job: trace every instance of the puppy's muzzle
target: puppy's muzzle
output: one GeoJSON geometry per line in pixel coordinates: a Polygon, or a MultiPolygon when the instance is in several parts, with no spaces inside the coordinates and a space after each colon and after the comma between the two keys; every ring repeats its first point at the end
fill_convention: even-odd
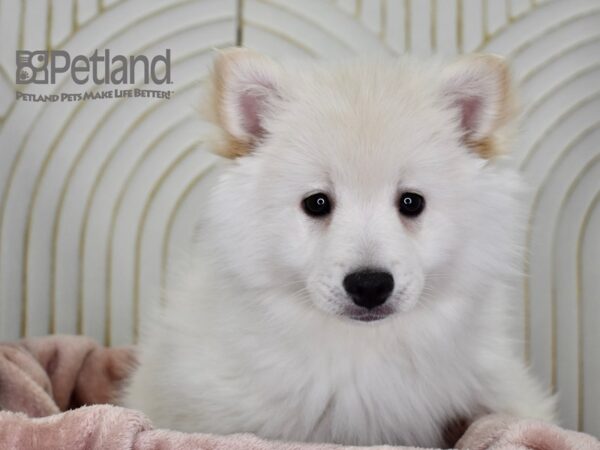
{"type": "Polygon", "coordinates": [[[388,299],[394,288],[394,278],[390,273],[383,271],[371,269],[363,269],[347,274],[343,281],[344,288],[355,304],[369,310],[381,305],[388,299]]]}

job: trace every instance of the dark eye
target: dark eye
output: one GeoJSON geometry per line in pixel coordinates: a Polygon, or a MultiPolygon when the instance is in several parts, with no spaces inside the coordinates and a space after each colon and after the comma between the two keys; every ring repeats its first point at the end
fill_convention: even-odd
{"type": "Polygon", "coordinates": [[[328,215],[331,211],[331,203],[327,195],[323,193],[317,193],[308,197],[303,200],[302,205],[304,210],[309,216],[316,217],[320,217],[328,215]]]}
{"type": "Polygon", "coordinates": [[[423,210],[425,206],[425,199],[420,195],[416,193],[410,192],[404,192],[400,197],[398,206],[401,214],[408,217],[414,217],[419,215],[423,210]]]}

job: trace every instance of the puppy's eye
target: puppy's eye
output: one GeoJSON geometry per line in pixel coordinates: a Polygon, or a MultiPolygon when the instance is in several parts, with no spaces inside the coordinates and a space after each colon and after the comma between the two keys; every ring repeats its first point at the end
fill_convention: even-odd
{"type": "Polygon", "coordinates": [[[331,211],[331,203],[327,195],[323,193],[316,193],[304,199],[302,203],[303,208],[306,214],[313,217],[320,217],[328,215],[331,211]]]}
{"type": "Polygon", "coordinates": [[[408,217],[414,217],[419,215],[423,210],[425,206],[425,199],[420,195],[416,193],[410,192],[405,192],[400,196],[399,203],[399,209],[401,214],[408,217]]]}

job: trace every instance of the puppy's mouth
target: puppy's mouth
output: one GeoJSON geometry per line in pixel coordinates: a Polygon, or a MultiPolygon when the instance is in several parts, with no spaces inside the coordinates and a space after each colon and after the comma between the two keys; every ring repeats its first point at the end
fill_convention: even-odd
{"type": "Polygon", "coordinates": [[[373,322],[382,320],[392,315],[395,311],[391,306],[387,305],[382,305],[375,308],[368,310],[364,308],[351,307],[347,308],[344,315],[349,318],[356,321],[363,322],[373,322]]]}

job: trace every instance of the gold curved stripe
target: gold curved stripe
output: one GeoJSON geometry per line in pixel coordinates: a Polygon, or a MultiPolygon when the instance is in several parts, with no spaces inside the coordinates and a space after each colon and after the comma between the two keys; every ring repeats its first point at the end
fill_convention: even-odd
{"type": "MultiPolygon", "coordinates": [[[[519,20],[525,16],[532,11],[532,8],[533,4],[531,4],[529,9],[525,9],[524,11],[517,15],[513,15],[512,11],[512,7],[510,7],[510,14],[509,19],[511,23],[515,23],[514,22],[519,20]]],[[[510,0],[509,0],[509,4],[510,2],[510,0]]]]}
{"type": "MultiPolygon", "coordinates": [[[[60,218],[66,195],[70,182],[81,159],[86,152],[87,147],[111,115],[126,99],[121,99],[108,109],[103,115],[92,131],[87,137],[73,162],[69,168],[65,181],[61,189],[57,211],[53,224],[51,253],[50,300],[50,306],[49,325],[51,333],[55,333],[55,320],[56,298],[55,284],[56,282],[56,266],[57,240],[60,218]]],[[[78,333],[83,333],[83,301],[79,301],[77,308],[77,329],[78,333]]],[[[191,52],[183,56],[173,60],[173,65],[177,65],[180,62],[211,50],[203,49],[200,51],[191,52]]],[[[32,204],[29,211],[28,220],[28,226],[32,218],[33,211],[37,198],[37,188],[34,192],[32,204]]],[[[169,34],[168,37],[197,27],[198,23],[193,26],[186,27],[169,34]]],[[[141,50],[142,53],[156,43],[153,42],[144,46],[141,50]]],[[[154,107],[147,110],[148,112],[153,111],[160,106],[163,102],[157,102],[154,107]]],[[[42,171],[38,177],[38,181],[43,178],[44,174],[42,171]]],[[[31,238],[28,227],[27,238],[28,242],[31,238]]],[[[136,83],[135,87],[141,86],[143,83],[136,83]]],[[[195,86],[195,82],[188,85],[190,87],[195,86]]],[[[26,301],[27,299],[27,291],[24,291],[26,301]]],[[[28,245],[25,250],[28,255],[28,245]]],[[[113,159],[111,154],[108,159],[113,159]]],[[[53,152],[53,147],[49,150],[53,152]]],[[[99,183],[99,179],[94,180],[99,183]]],[[[103,164],[102,169],[106,168],[103,164]]]]}
{"type": "MultiPolygon", "coordinates": [[[[354,49],[346,42],[326,28],[317,22],[313,22],[312,18],[303,14],[298,10],[291,8],[284,4],[279,3],[275,4],[270,2],[267,0],[256,0],[257,2],[262,3],[271,7],[285,12],[320,30],[324,34],[330,37],[335,42],[336,42],[351,53],[354,53],[354,49]]],[[[379,40],[386,50],[392,53],[396,53],[385,40],[381,39],[381,31],[379,40]]],[[[385,6],[381,2],[380,17],[380,22],[385,22],[385,6]]],[[[410,0],[405,0],[405,5],[407,5],[409,13],[410,11],[410,0]]],[[[410,30],[410,22],[407,29],[410,30]]],[[[263,25],[264,29],[268,27],[263,25]]],[[[408,17],[407,13],[404,17],[408,17]]],[[[256,22],[253,23],[256,27],[256,22]]]]}
{"type": "MultiPolygon", "coordinates": [[[[546,2],[539,5],[534,9],[530,9],[517,16],[512,15],[510,0],[508,0],[506,4],[507,18],[507,23],[489,35],[487,40],[485,40],[476,48],[474,52],[481,52],[485,50],[485,47],[502,34],[511,31],[511,25],[527,16],[529,14],[535,11],[538,11],[553,4],[552,2],[546,2]]],[[[544,36],[549,31],[553,31],[554,28],[562,26],[589,14],[589,10],[588,12],[576,15],[542,30],[542,33],[524,42],[525,45],[530,41],[538,39],[544,36]]],[[[460,2],[462,0],[456,0],[460,2]]],[[[592,11],[596,11],[594,8],[592,11]]],[[[516,47],[517,50],[520,47],[516,47]]]]}
{"type": "Polygon", "coordinates": [[[138,222],[136,237],[134,254],[135,254],[133,307],[133,335],[134,343],[137,343],[139,335],[140,312],[140,298],[139,294],[141,277],[141,249],[142,239],[151,205],[164,183],[173,172],[188,156],[192,154],[203,141],[199,139],[184,149],[169,165],[154,184],[144,204],[140,218],[138,222]]]}
{"type": "MultiPolygon", "coordinates": [[[[19,148],[9,170],[9,175],[7,178],[6,187],[0,200],[0,233],[4,226],[6,203],[9,197],[16,170],[23,156],[25,146],[26,146],[32,133],[30,131],[19,144],[19,148]]],[[[194,0],[182,0],[175,4],[156,10],[151,13],[144,16],[133,23],[138,25],[148,19],[156,16],[170,9],[174,6],[181,6],[194,0]]],[[[121,29],[116,33],[110,35],[105,40],[100,43],[100,47],[104,46],[112,39],[123,34],[131,29],[131,22],[121,29]]],[[[21,336],[27,336],[27,325],[26,316],[21,316],[21,336]]],[[[49,106],[48,104],[43,104],[35,116],[32,123],[37,123],[39,118],[49,106]]],[[[69,81],[65,76],[64,80],[53,87],[52,93],[58,92],[69,81]]],[[[71,121],[81,106],[82,105],[78,105],[68,118],[66,123],[62,126],[63,130],[71,121]]],[[[27,300],[22,299],[21,311],[27,313],[28,309],[27,300]]],[[[23,47],[22,38],[23,28],[20,29],[20,37],[19,48],[23,47]]],[[[22,16],[24,17],[25,4],[23,1],[22,16]]],[[[97,85],[90,90],[93,91],[97,90],[97,85]]],[[[48,154],[43,164],[47,163],[48,154]]],[[[26,272],[21,278],[22,283],[26,272]]],[[[24,292],[26,292],[26,286],[23,286],[24,292]]],[[[0,257],[0,265],[3,261],[0,257]]],[[[62,129],[59,134],[64,133],[62,129]]],[[[66,42],[70,39],[69,37],[66,42]]]]}
{"type": "Polygon", "coordinates": [[[463,18],[464,14],[464,6],[462,0],[456,0],[456,6],[457,10],[456,11],[457,17],[456,26],[457,50],[459,54],[464,53],[464,32],[463,30],[464,22],[463,18]]]}
{"type": "MultiPolygon", "coordinates": [[[[52,229],[50,283],[50,306],[49,327],[51,335],[56,332],[55,320],[56,308],[56,270],[57,260],[58,232],[62,224],[62,212],[68,189],[77,167],[85,152],[92,140],[102,128],[112,112],[123,103],[117,101],[97,123],[92,132],[86,139],[76,157],[69,168],[61,189],[59,196],[59,200],[53,222],[52,229]]],[[[80,296],[78,293],[77,314],[77,323],[76,328],[77,334],[83,334],[83,304],[80,296]]],[[[138,125],[141,123],[136,120],[132,123],[138,125]]],[[[151,108],[146,112],[154,111],[155,108],[151,108]]],[[[78,282],[78,291],[81,286],[78,282]]],[[[158,102],[156,106],[161,105],[158,102]]],[[[131,130],[131,127],[126,130],[131,130]]],[[[82,278],[80,273],[79,278],[82,278]]]]}
{"type": "MultiPolygon", "coordinates": [[[[18,34],[17,41],[18,49],[22,49],[24,40],[24,32],[25,10],[25,0],[19,3],[21,6],[19,10],[19,16],[18,20],[19,24],[18,29],[18,34]]],[[[16,102],[13,98],[13,100],[6,112],[5,116],[0,119],[0,131],[3,131],[4,125],[5,117],[9,117],[12,111],[16,104],[16,102]]],[[[0,65],[0,71],[4,74],[11,85],[15,85],[12,79],[8,73],[2,65],[0,65]]],[[[0,239],[0,248],[2,244],[0,239]]]]}
{"type": "Polygon", "coordinates": [[[45,35],[46,47],[47,51],[52,49],[51,38],[52,25],[53,15],[53,0],[48,0],[48,6],[46,18],[46,33],[45,35]]]}
{"type": "MultiPolygon", "coordinates": [[[[12,111],[16,104],[16,100],[13,98],[8,106],[8,107],[3,115],[0,115],[0,135],[3,130],[3,126],[6,118],[9,117],[12,111]]],[[[10,79],[3,66],[0,64],[0,75],[6,79],[9,86],[14,86],[14,82],[10,79]]]]}
{"type": "MultiPolygon", "coordinates": [[[[87,137],[68,170],[59,195],[59,200],[53,224],[52,238],[51,261],[50,309],[49,326],[51,334],[55,332],[55,316],[56,294],[55,290],[56,276],[56,260],[58,231],[60,227],[60,219],[66,195],[75,172],[89,145],[115,110],[123,104],[124,99],[120,99],[109,108],[95,125],[93,130],[87,137]]],[[[78,301],[77,326],[77,333],[83,334],[83,303],[78,301]]],[[[180,62],[208,51],[207,49],[203,49],[199,52],[197,51],[191,52],[172,61],[173,67],[180,62]]],[[[167,35],[169,37],[189,30],[197,27],[197,23],[195,25],[183,28],[167,35]]],[[[149,113],[157,108],[162,103],[158,102],[152,107],[146,110],[149,113]]],[[[153,42],[144,46],[141,51],[142,53],[147,49],[151,47],[156,42],[153,42]]],[[[134,88],[142,85],[143,83],[135,83],[134,88]]],[[[195,83],[191,83],[186,86],[192,87],[195,83]]],[[[128,133],[131,128],[127,128],[128,133]]],[[[42,173],[39,178],[43,177],[42,173]]],[[[95,181],[100,182],[97,178],[95,181]]]]}
{"type": "Polygon", "coordinates": [[[486,42],[489,38],[489,25],[488,21],[489,13],[489,9],[488,0],[481,0],[482,2],[482,32],[483,36],[482,38],[482,42],[486,42]]]}
{"type": "Polygon", "coordinates": [[[11,78],[6,70],[3,65],[0,64],[0,75],[7,80],[7,84],[14,85],[14,82],[12,78],[11,78]]]}
{"type": "Polygon", "coordinates": [[[379,33],[379,38],[382,42],[386,42],[387,34],[387,13],[388,7],[387,0],[380,0],[380,7],[379,24],[380,28],[379,33]]]}
{"type": "MultiPolygon", "coordinates": [[[[576,135],[574,139],[564,148],[545,175],[541,182],[536,188],[536,192],[530,208],[526,237],[526,248],[530,249],[533,236],[533,220],[539,207],[544,186],[548,183],[550,176],[556,169],[573,147],[577,145],[595,131],[600,128],[600,121],[594,123],[576,135]]],[[[529,282],[529,278],[531,270],[531,263],[529,255],[524,260],[524,300],[526,315],[525,319],[526,323],[525,335],[526,338],[525,347],[526,362],[531,362],[531,313],[531,295],[529,282]]],[[[551,321],[553,325],[552,330],[551,354],[554,360],[556,354],[556,332],[554,325],[556,322],[556,304],[551,302],[551,321]]],[[[556,377],[555,369],[553,370],[551,376],[551,388],[555,389],[556,377]]]]}
{"type": "Polygon", "coordinates": [[[430,0],[430,44],[431,52],[434,53],[436,52],[437,44],[437,0],[430,0]]]}
{"type": "Polygon", "coordinates": [[[288,35],[261,23],[258,23],[244,18],[244,25],[259,29],[273,35],[298,48],[302,50],[313,58],[318,59],[318,54],[313,50],[309,47],[299,41],[296,40],[288,35]]]}
{"type": "Polygon", "coordinates": [[[144,160],[148,157],[159,144],[172,135],[177,133],[181,127],[193,121],[193,117],[187,116],[175,125],[165,129],[154,140],[150,146],[146,148],[142,154],[136,161],[133,169],[128,175],[126,180],[119,193],[111,212],[111,217],[107,242],[106,261],[106,317],[105,317],[107,328],[106,337],[106,346],[112,345],[112,336],[110,330],[110,324],[112,308],[112,276],[113,258],[114,238],[117,219],[121,210],[125,195],[135,176],[144,160]]]}
{"type": "Polygon", "coordinates": [[[244,38],[243,26],[244,16],[244,11],[245,5],[243,0],[237,0],[236,5],[236,33],[235,46],[242,46],[244,38]]]}
{"type": "MultiPolygon", "coordinates": [[[[524,315],[525,353],[525,361],[530,364],[531,358],[531,353],[530,349],[531,341],[531,304],[528,275],[530,271],[530,265],[529,256],[526,254],[524,258],[524,271],[525,275],[524,280],[524,315]]],[[[596,94],[585,98],[578,102],[566,111],[565,111],[545,130],[553,130],[567,117],[582,107],[600,97],[600,92],[597,92],[596,94]]],[[[539,148],[549,132],[544,132],[534,143],[529,149],[523,161],[518,168],[522,172],[532,157],[531,155],[539,148]]],[[[527,242],[530,242],[532,231],[531,215],[530,214],[527,230],[527,242]]],[[[536,195],[540,195],[538,190],[536,195]]],[[[550,91],[554,93],[557,91],[550,91]]]]}
{"type": "MultiPolygon", "coordinates": [[[[6,119],[10,114],[15,104],[14,100],[13,102],[10,103],[9,107],[8,107],[5,115],[0,115],[0,134],[2,134],[2,127],[6,119]]],[[[0,247],[1,249],[1,245],[0,243],[0,247]]]]}
{"type": "Polygon", "coordinates": [[[79,27],[78,18],[78,0],[73,0],[72,4],[71,17],[71,34],[73,34],[77,31],[79,27]]]}
{"type": "Polygon", "coordinates": [[[411,26],[412,21],[411,19],[412,11],[411,4],[411,0],[404,0],[404,25],[405,31],[404,29],[405,35],[405,52],[408,53],[410,52],[412,47],[411,26]]]}
{"type": "MultiPolygon", "coordinates": [[[[120,147],[132,132],[143,123],[150,114],[156,111],[159,107],[165,104],[161,102],[158,102],[142,112],[138,118],[127,128],[121,137],[109,152],[107,159],[104,160],[92,184],[92,187],[86,199],[82,225],[79,236],[79,253],[78,255],[79,267],[84,268],[86,243],[86,238],[92,202],[95,196],[101,180],[110,162],[120,147]]],[[[78,321],[81,333],[84,333],[83,324],[84,304],[82,270],[81,269],[78,279],[78,308],[79,312],[78,321]]],[[[171,96],[171,100],[175,97],[186,93],[198,84],[194,81],[182,86],[171,96]]]]}
{"type": "Polygon", "coordinates": [[[355,0],[355,8],[354,15],[357,19],[358,18],[361,16],[363,8],[362,0],[355,0]]]}
{"type": "Polygon", "coordinates": [[[519,79],[519,83],[522,84],[529,82],[531,78],[554,62],[559,60],[564,57],[569,53],[573,51],[577,50],[590,44],[596,42],[600,41],[600,33],[599,35],[593,36],[591,38],[579,41],[565,48],[559,52],[554,54],[549,58],[545,60],[540,64],[536,66],[532,69],[526,73],[519,79]]]}
{"type": "MultiPolygon", "coordinates": [[[[209,173],[216,168],[217,164],[213,163],[195,176],[178,197],[168,217],[169,217],[167,224],[165,235],[162,245],[162,260],[161,283],[161,293],[164,293],[166,289],[166,280],[168,256],[168,247],[172,237],[172,231],[176,215],[181,206],[196,185],[209,173]]],[[[165,299],[161,294],[161,301],[164,306],[165,299]]]]}
{"type": "MultiPolygon", "coordinates": [[[[556,392],[557,374],[557,320],[558,316],[557,312],[558,304],[558,300],[556,292],[556,284],[557,274],[555,274],[556,268],[554,264],[552,266],[552,278],[551,301],[553,313],[552,316],[552,327],[553,331],[552,338],[552,381],[553,391],[556,392]]],[[[584,166],[582,170],[576,174],[576,179],[569,185],[565,194],[561,199],[560,205],[557,210],[559,211],[563,210],[567,202],[572,196],[579,183],[580,184],[587,174],[600,160],[600,152],[591,158],[584,166]]],[[[559,224],[553,221],[552,226],[551,253],[551,262],[557,261],[556,254],[556,244],[559,224]]],[[[577,318],[580,314],[580,304],[576,301],[577,318]]],[[[578,422],[583,421],[583,413],[578,411],[578,422]]],[[[578,394],[578,402],[581,401],[581,395],[578,394]]],[[[578,382],[578,392],[582,389],[578,382]]],[[[578,324],[578,332],[580,331],[579,322],[578,324]]]]}
{"type": "MultiPolygon", "coordinates": [[[[593,94],[580,100],[568,109],[560,114],[550,125],[545,128],[543,133],[532,143],[519,166],[519,169],[522,170],[529,164],[534,155],[540,148],[541,142],[555,127],[566,116],[572,113],[572,111],[595,99],[600,95],[600,91],[593,94]]],[[[589,66],[583,70],[579,71],[563,80],[534,102],[528,107],[522,121],[524,124],[527,117],[531,116],[533,112],[538,110],[549,98],[557,94],[563,87],[584,76],[599,69],[600,69],[600,63],[589,66]]]]}
{"type": "Polygon", "coordinates": [[[600,204],[600,191],[598,191],[586,211],[578,235],[577,254],[576,261],[577,267],[576,271],[577,275],[577,291],[576,300],[577,304],[578,336],[578,397],[578,430],[582,431],[584,427],[585,399],[584,347],[585,343],[583,337],[584,333],[583,310],[584,307],[582,294],[583,290],[582,260],[583,258],[583,239],[587,233],[588,227],[593,213],[600,204]]]}
{"type": "Polygon", "coordinates": [[[506,55],[509,59],[513,57],[513,55],[518,54],[522,52],[531,46],[536,41],[545,37],[549,34],[567,25],[577,21],[583,19],[595,16],[600,14],[600,9],[594,8],[588,11],[573,16],[563,21],[557,23],[547,28],[543,29],[543,32],[532,38],[524,42],[518,46],[514,48],[506,55]]]}
{"type": "Polygon", "coordinates": [[[18,45],[18,49],[23,49],[24,47],[25,20],[27,5],[27,1],[25,0],[20,1],[21,6],[19,16],[19,28],[18,41],[17,39],[18,45]]]}
{"type": "MultiPolygon", "coordinates": [[[[107,157],[102,164],[92,183],[92,187],[86,198],[82,225],[79,236],[79,247],[78,259],[80,269],[85,266],[86,238],[89,222],[91,207],[102,178],[114,156],[120,147],[132,132],[144,122],[148,116],[157,110],[164,103],[158,102],[149,108],[143,111],[140,115],[125,131],[121,137],[110,150],[107,157]]],[[[77,292],[78,291],[78,327],[84,334],[83,322],[84,308],[83,269],[79,272],[77,292]]],[[[171,100],[175,97],[186,93],[196,86],[197,82],[191,82],[181,87],[171,96],[171,100]]],[[[105,343],[108,341],[108,335],[105,334],[105,343]]],[[[106,333],[110,331],[105,330],[106,333]]]]}
{"type": "MultiPolygon", "coordinates": [[[[105,307],[106,311],[105,316],[105,345],[110,346],[112,342],[112,338],[110,326],[112,311],[111,307],[112,303],[112,263],[113,259],[112,254],[114,230],[116,223],[116,218],[120,209],[126,191],[139,167],[139,163],[143,161],[155,146],[167,135],[173,131],[172,126],[159,135],[137,160],[133,171],[129,173],[112,210],[107,243],[106,264],[106,296],[105,307]]],[[[111,148],[108,158],[104,162],[94,181],[92,189],[87,199],[85,209],[84,219],[82,229],[80,236],[80,267],[84,267],[85,263],[85,237],[87,233],[90,212],[92,203],[101,180],[110,163],[117,153],[119,148],[127,137],[130,130],[111,148]]],[[[83,281],[81,278],[81,271],[78,285],[78,289],[80,297],[79,301],[82,312],[81,320],[83,320],[83,306],[84,302],[83,295],[83,281]]],[[[174,95],[180,95],[185,92],[198,85],[200,81],[195,81],[189,83],[177,91],[174,95]]],[[[188,54],[186,58],[196,56],[213,50],[212,49],[204,49],[188,54]]],[[[145,112],[135,124],[135,128],[148,116],[145,112]]],[[[183,120],[190,120],[189,116],[183,120]]],[[[157,107],[162,103],[156,103],[157,107]]]]}
{"type": "MultiPolygon", "coordinates": [[[[101,17],[105,13],[125,4],[127,0],[122,0],[111,3],[107,6],[98,7],[98,14],[93,16],[86,22],[79,24],[77,30],[78,32],[86,28],[94,21],[101,17]]],[[[142,17],[123,26],[128,29],[132,26],[136,25],[147,18],[155,16],[161,13],[179,5],[190,2],[195,0],[181,0],[178,2],[175,0],[173,4],[159,9],[148,15],[142,17]]],[[[63,48],[76,33],[73,32],[66,36],[63,40],[56,44],[55,48],[63,48]]],[[[101,44],[102,47],[105,44],[101,44]]]]}
{"type": "Polygon", "coordinates": [[[298,11],[293,8],[289,8],[287,5],[271,3],[265,0],[255,0],[258,2],[277,10],[283,11],[300,20],[309,25],[313,26],[327,36],[333,41],[347,50],[351,53],[355,53],[354,49],[347,43],[317,22],[313,22],[311,17],[305,15],[298,11]]]}
{"type": "MultiPolygon", "coordinates": [[[[118,6],[120,6],[128,0],[119,0],[111,4],[107,7],[101,6],[102,2],[101,0],[97,0],[96,5],[97,14],[93,15],[83,22],[79,22],[78,17],[76,24],[77,24],[76,31],[80,31],[83,28],[87,26],[93,20],[102,14],[118,6]]],[[[76,1],[78,0],[73,0],[76,1]]]]}
{"type": "MultiPolygon", "coordinates": [[[[148,116],[158,108],[163,103],[156,103],[151,108],[145,109],[136,120],[131,123],[117,142],[111,149],[108,156],[102,163],[99,170],[92,183],[92,187],[86,198],[81,230],[79,235],[78,256],[78,260],[80,269],[78,277],[77,289],[78,295],[78,333],[83,334],[86,332],[83,326],[84,308],[83,269],[85,265],[86,238],[92,202],[95,197],[102,175],[106,170],[112,158],[112,154],[118,149],[127,138],[133,130],[140,126],[148,116]]],[[[105,329],[105,344],[107,343],[108,337],[107,338],[108,329],[105,329]]],[[[185,92],[185,90],[174,92],[173,97],[180,92],[185,92]]],[[[108,316],[109,307],[105,306],[108,316]]],[[[55,264],[53,258],[53,265],[55,264]]]]}

